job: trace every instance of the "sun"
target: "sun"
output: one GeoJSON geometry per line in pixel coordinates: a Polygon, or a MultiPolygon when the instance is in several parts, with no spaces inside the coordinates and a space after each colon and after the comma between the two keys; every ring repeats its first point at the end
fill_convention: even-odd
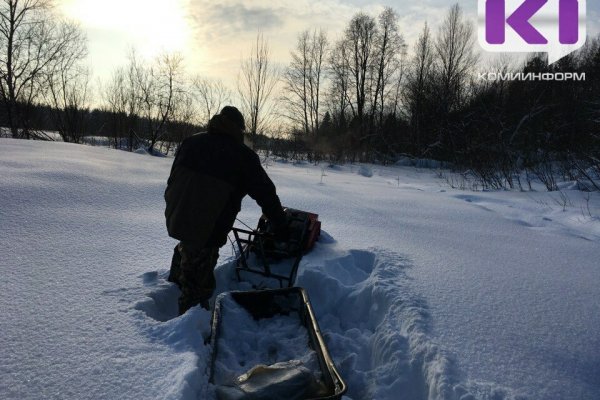
{"type": "Polygon", "coordinates": [[[192,30],[187,19],[184,0],[62,0],[58,4],[61,11],[66,17],[80,23],[85,30],[90,31],[95,35],[100,35],[104,34],[111,37],[120,37],[144,56],[152,57],[162,52],[184,52],[189,46],[192,34],[192,30]]]}

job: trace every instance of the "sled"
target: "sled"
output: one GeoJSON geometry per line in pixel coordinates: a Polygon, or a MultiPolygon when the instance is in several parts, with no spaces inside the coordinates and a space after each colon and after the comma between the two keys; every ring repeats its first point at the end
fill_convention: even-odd
{"type": "Polygon", "coordinates": [[[234,228],[233,232],[238,252],[236,271],[238,281],[242,280],[241,273],[250,273],[277,280],[281,288],[294,286],[298,268],[303,255],[313,248],[320,235],[321,225],[317,214],[289,208],[284,209],[289,226],[290,236],[289,240],[285,242],[277,242],[272,232],[272,228],[268,220],[262,215],[255,230],[247,230],[234,228]],[[291,266],[287,263],[281,260],[291,260],[291,266]]]}
{"type": "MultiPolygon", "coordinates": [[[[212,319],[210,383],[216,386],[218,400],[274,399],[300,400],[341,399],[347,388],[331,358],[322,337],[309,300],[305,290],[301,288],[285,288],[280,289],[244,292],[230,292],[222,294],[217,298],[212,319]],[[300,325],[306,329],[308,339],[307,348],[312,357],[316,356],[318,363],[314,363],[316,370],[311,372],[315,382],[299,382],[294,369],[274,366],[262,366],[243,365],[250,372],[240,375],[235,384],[220,386],[222,378],[216,364],[220,361],[219,346],[223,346],[221,336],[224,320],[242,309],[257,321],[285,316],[294,321],[297,316],[300,325]],[[261,375],[252,381],[257,370],[261,375]]],[[[235,340],[246,341],[242,330],[235,331],[235,340]]],[[[221,358],[227,358],[229,353],[221,358]]]]}

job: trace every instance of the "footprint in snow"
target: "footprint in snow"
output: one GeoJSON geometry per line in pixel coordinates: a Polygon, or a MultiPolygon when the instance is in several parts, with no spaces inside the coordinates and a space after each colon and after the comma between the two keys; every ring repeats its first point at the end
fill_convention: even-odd
{"type": "Polygon", "coordinates": [[[357,250],[352,250],[347,256],[331,260],[325,261],[324,270],[333,278],[347,286],[355,285],[368,279],[375,266],[376,255],[372,252],[357,250]]]}
{"type": "Polygon", "coordinates": [[[180,291],[177,286],[167,281],[167,273],[159,274],[159,272],[154,271],[146,273],[141,276],[144,286],[153,288],[150,292],[145,292],[145,299],[137,302],[134,308],[143,312],[149,317],[160,322],[165,322],[178,316],[178,299],[180,295],[180,291]]]}

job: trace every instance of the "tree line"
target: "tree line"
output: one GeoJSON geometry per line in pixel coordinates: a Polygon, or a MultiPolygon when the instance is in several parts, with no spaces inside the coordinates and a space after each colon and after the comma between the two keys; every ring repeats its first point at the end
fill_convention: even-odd
{"type": "Polygon", "coordinates": [[[63,141],[79,143],[89,136],[108,137],[114,147],[133,150],[139,146],[144,146],[153,153],[157,144],[171,146],[198,131],[205,125],[209,115],[213,115],[231,95],[221,82],[196,77],[191,79],[184,73],[182,56],[165,53],[150,61],[142,59],[132,49],[127,65],[113,71],[111,78],[93,93],[90,83],[92,72],[85,64],[87,53],[87,38],[79,26],[71,22],[60,20],[54,12],[52,0],[1,0],[0,6],[0,122],[5,134],[15,138],[54,139],[47,131],[57,132],[63,141]],[[95,102],[101,106],[92,107],[95,102]]]}
{"type": "Polygon", "coordinates": [[[524,61],[516,61],[506,58],[483,62],[477,50],[474,28],[457,3],[450,8],[436,32],[425,23],[418,39],[410,51],[403,40],[395,11],[388,7],[376,18],[360,12],[354,16],[339,39],[331,43],[322,31],[300,33],[289,65],[283,74],[285,115],[291,121],[292,135],[298,144],[283,151],[293,155],[299,153],[309,158],[348,161],[393,162],[401,155],[445,161],[477,180],[485,188],[511,188],[530,189],[533,177],[539,179],[550,190],[558,190],[557,179],[577,180],[585,190],[599,190],[600,168],[600,37],[589,39],[582,49],[549,66],[544,54],[533,54],[524,61]]]}
{"type": "Polygon", "coordinates": [[[132,51],[125,66],[115,69],[94,95],[90,89],[91,70],[84,66],[87,39],[78,26],[54,18],[51,0],[1,0],[0,15],[0,121],[12,137],[44,137],[44,130],[57,131],[64,141],[79,142],[89,135],[108,137],[114,147],[132,150],[143,144],[152,153],[157,147],[168,152],[185,138],[205,127],[211,117],[226,103],[238,104],[246,116],[248,134],[255,147],[285,157],[311,160],[393,162],[401,155],[446,161],[476,177],[489,187],[526,187],[531,181],[521,182],[521,173],[541,179],[551,191],[556,188],[557,175],[578,179],[597,189],[596,177],[600,174],[600,38],[589,39],[585,47],[549,67],[542,55],[531,55],[525,63],[502,59],[489,64],[480,60],[473,26],[457,4],[451,7],[435,33],[426,22],[416,43],[409,47],[403,38],[397,12],[388,6],[377,17],[361,12],[354,15],[338,38],[331,39],[324,30],[307,30],[299,34],[288,65],[282,66],[272,62],[268,40],[259,33],[241,65],[235,89],[228,88],[222,81],[186,74],[181,55],[165,54],[147,61],[132,51]],[[586,81],[564,81],[481,79],[481,71],[499,73],[585,73],[586,81]],[[92,109],[93,98],[101,105],[92,109]]]}

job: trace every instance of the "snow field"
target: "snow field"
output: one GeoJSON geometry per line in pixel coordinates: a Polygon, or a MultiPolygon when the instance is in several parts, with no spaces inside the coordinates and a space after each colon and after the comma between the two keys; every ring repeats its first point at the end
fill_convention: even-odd
{"type": "MultiPolygon", "coordinates": [[[[540,192],[472,192],[450,189],[433,171],[404,167],[366,166],[370,174],[356,166],[316,167],[306,164],[270,162],[268,170],[285,205],[319,213],[325,231],[315,250],[303,259],[296,283],[307,290],[330,352],[349,388],[347,400],[486,399],[600,399],[600,308],[599,234],[600,196],[562,188],[569,201],[563,208],[561,194],[540,192]]],[[[0,139],[0,324],[0,399],[210,399],[215,390],[208,385],[209,349],[203,343],[210,333],[210,313],[197,307],[177,317],[177,288],[165,281],[174,243],[165,234],[162,197],[172,160],[85,146],[0,139]]],[[[223,247],[217,270],[218,292],[250,289],[249,285],[234,280],[231,248],[223,247]]],[[[246,199],[239,219],[253,226],[261,213],[251,199],[246,199]]]]}

